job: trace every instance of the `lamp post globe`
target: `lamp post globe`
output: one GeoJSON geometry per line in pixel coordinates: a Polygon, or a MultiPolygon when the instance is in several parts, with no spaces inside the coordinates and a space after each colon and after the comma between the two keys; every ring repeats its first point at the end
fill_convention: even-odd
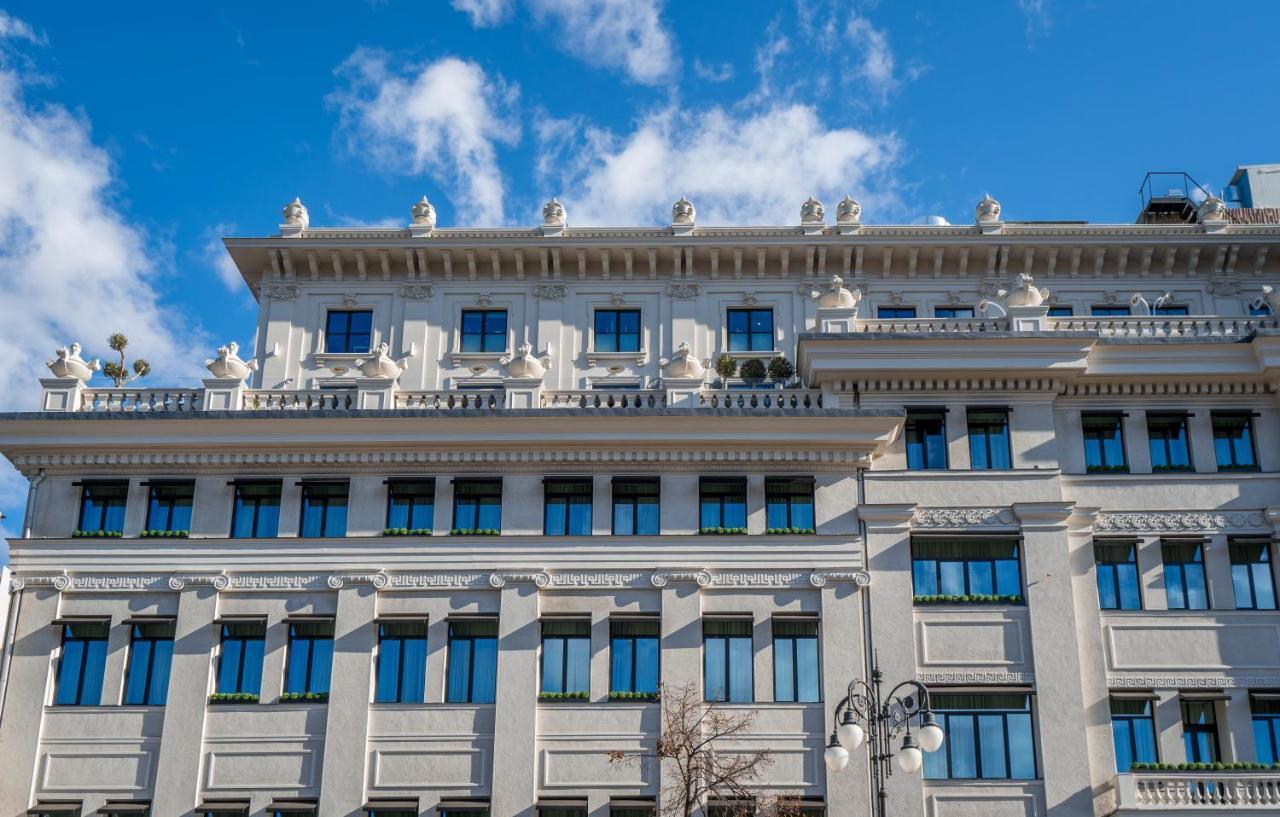
{"type": "Polygon", "coordinates": [[[839,727],[837,731],[840,743],[851,750],[855,750],[860,747],[865,737],[865,733],[862,727],[853,720],[851,712],[846,714],[844,721],[839,727]]]}
{"type": "Polygon", "coordinates": [[[913,735],[907,734],[897,755],[898,766],[905,772],[911,774],[920,769],[923,761],[923,754],[913,735]]]}
{"type": "Polygon", "coordinates": [[[926,712],[923,718],[922,724],[918,732],[918,738],[921,748],[927,752],[934,752],[941,748],[945,738],[942,728],[938,725],[932,712],[926,712]]]}
{"type": "Polygon", "coordinates": [[[828,746],[824,753],[824,760],[829,770],[836,772],[840,771],[846,767],[849,761],[849,752],[834,739],[828,746]]]}

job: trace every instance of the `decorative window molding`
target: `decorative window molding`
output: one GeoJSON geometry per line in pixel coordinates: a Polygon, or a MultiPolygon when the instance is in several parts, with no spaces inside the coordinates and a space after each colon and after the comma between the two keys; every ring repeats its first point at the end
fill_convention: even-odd
{"type": "Polygon", "coordinates": [[[950,508],[934,508],[918,508],[911,522],[912,528],[936,528],[949,529],[979,527],[1018,527],[1018,521],[1011,509],[998,507],[950,508]]]}
{"type": "Polygon", "coordinates": [[[1200,511],[1178,512],[1174,511],[1146,512],[1101,512],[1093,523],[1094,532],[1133,532],[1208,531],[1228,529],[1271,529],[1262,510],[1254,511],[1232,511],[1228,512],[1200,511]]]}

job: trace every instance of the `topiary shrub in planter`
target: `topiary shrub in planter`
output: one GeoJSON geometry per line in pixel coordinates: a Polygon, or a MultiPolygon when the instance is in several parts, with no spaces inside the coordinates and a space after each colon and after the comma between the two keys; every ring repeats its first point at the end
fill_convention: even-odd
{"type": "Polygon", "coordinates": [[[768,367],[768,376],[773,380],[780,383],[784,383],[790,380],[794,374],[795,370],[793,365],[785,356],[779,355],[770,360],[768,367]]]}
{"type": "Polygon", "coordinates": [[[738,371],[738,365],[736,360],[728,354],[722,354],[717,360],[714,367],[718,376],[724,380],[727,380],[734,377],[738,371]]]}
{"type": "Polygon", "coordinates": [[[755,382],[763,380],[768,374],[766,367],[763,361],[754,358],[743,362],[739,369],[738,375],[744,380],[751,382],[755,382]]]}

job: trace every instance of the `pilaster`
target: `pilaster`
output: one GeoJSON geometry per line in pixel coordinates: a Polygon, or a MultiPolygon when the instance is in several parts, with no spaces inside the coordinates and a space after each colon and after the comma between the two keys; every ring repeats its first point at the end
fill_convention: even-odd
{"type": "Polygon", "coordinates": [[[1182,727],[1179,690],[1175,689],[1158,689],[1154,715],[1159,756],[1160,762],[1174,764],[1186,762],[1186,754],[1182,734],[1182,727]]]}
{"type": "Polygon", "coordinates": [[[237,411],[242,408],[246,389],[244,380],[236,378],[207,378],[202,381],[203,387],[200,406],[201,411],[237,411]]]}
{"type": "Polygon", "coordinates": [[[1253,736],[1253,727],[1249,689],[1244,687],[1233,687],[1226,690],[1230,700],[1225,702],[1225,717],[1220,719],[1226,728],[1220,727],[1220,732],[1226,732],[1223,736],[1223,762],[1255,762],[1257,758],[1255,742],[1253,736]]]}
{"type": "Polygon", "coordinates": [[[1167,598],[1164,585],[1163,566],[1160,537],[1147,535],[1139,538],[1136,554],[1141,585],[1143,607],[1147,610],[1167,610],[1167,598]]]}
{"type": "Polygon", "coordinates": [[[1205,537],[1202,547],[1210,609],[1231,610],[1235,608],[1234,585],[1231,573],[1230,557],[1226,534],[1216,533],[1205,537]]]}
{"type": "MultiPolygon", "coordinates": [[[[660,649],[662,658],[660,669],[661,682],[666,689],[674,689],[689,685],[701,691],[701,654],[702,638],[700,586],[693,581],[679,581],[668,579],[661,589],[660,649]]],[[[659,790],[668,790],[676,773],[671,761],[662,761],[659,767],[659,790]]]]}
{"type": "Polygon", "coordinates": [[[508,580],[502,585],[498,629],[498,656],[495,719],[503,738],[494,742],[491,791],[491,814],[521,817],[533,814],[537,787],[536,778],[537,688],[538,679],[539,615],[538,588],[533,582],[508,580]]]}
{"type": "Polygon", "coordinates": [[[344,580],[340,578],[330,581],[339,584],[334,629],[333,657],[329,701],[327,708],[319,813],[344,817],[359,815],[364,802],[364,785],[372,675],[371,664],[376,642],[376,587],[352,576],[344,580]]]}
{"type": "MultiPolygon", "coordinates": [[[[60,593],[52,587],[28,587],[17,591],[12,595],[10,614],[16,617],[5,695],[0,731],[0,757],[5,758],[5,772],[0,775],[0,815],[22,815],[31,803],[31,788],[35,775],[42,721],[52,679],[51,655],[56,655],[62,633],[51,623],[58,615],[60,593]]],[[[9,587],[2,587],[0,592],[10,593],[9,587]]]]}
{"type": "MultiPolygon", "coordinates": [[[[863,636],[862,603],[864,589],[853,583],[829,584],[821,590],[821,625],[826,647],[822,652],[822,665],[824,722],[821,734],[824,742],[833,726],[830,713],[847,692],[848,685],[855,679],[864,677],[864,659],[866,647],[863,636]]],[[[869,812],[870,798],[865,762],[852,762],[843,771],[834,774],[821,764],[822,773],[825,777],[827,813],[833,815],[861,815],[869,812]]]]}
{"type": "Polygon", "coordinates": [[[748,533],[752,535],[765,534],[767,518],[765,476],[761,474],[750,474],[747,478],[747,494],[746,498],[747,524],[748,533]]]}

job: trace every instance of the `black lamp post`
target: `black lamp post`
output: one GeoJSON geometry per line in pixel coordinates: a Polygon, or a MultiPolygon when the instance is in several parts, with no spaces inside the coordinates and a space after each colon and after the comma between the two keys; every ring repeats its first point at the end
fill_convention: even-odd
{"type": "Polygon", "coordinates": [[[850,750],[856,750],[865,739],[868,744],[872,784],[875,791],[875,815],[886,817],[886,787],[895,754],[892,742],[899,733],[904,735],[896,756],[899,767],[909,774],[919,770],[923,762],[923,751],[936,751],[941,747],[945,736],[931,709],[928,687],[914,680],[902,681],[885,696],[882,692],[883,677],[877,660],[871,672],[871,684],[857,678],[849,684],[847,695],[836,705],[833,715],[835,721],[823,759],[830,771],[837,772],[847,767],[850,750]],[[912,729],[912,719],[917,720],[917,729],[912,729]]]}

